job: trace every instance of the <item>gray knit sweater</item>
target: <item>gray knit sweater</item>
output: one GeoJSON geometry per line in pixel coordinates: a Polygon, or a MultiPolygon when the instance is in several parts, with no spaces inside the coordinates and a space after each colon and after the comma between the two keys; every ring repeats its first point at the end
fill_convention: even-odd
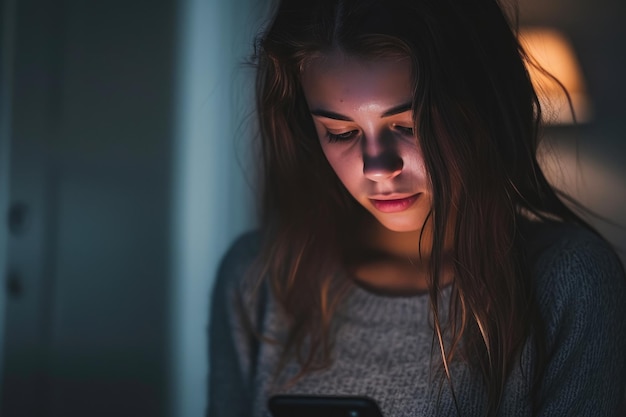
{"type": "MultiPolygon", "coordinates": [[[[214,288],[209,332],[210,346],[209,417],[267,417],[266,400],[274,393],[330,395],[363,395],[376,399],[385,417],[457,416],[449,385],[437,372],[440,357],[433,341],[433,329],[427,296],[392,297],[375,294],[355,285],[335,319],[337,331],[333,353],[333,365],[328,369],[308,374],[287,390],[280,384],[297,372],[297,364],[291,362],[278,380],[271,378],[281,350],[277,345],[260,342],[239,322],[233,298],[236,291],[243,291],[245,307],[260,331],[279,340],[285,336],[285,321],[268,291],[263,289],[255,300],[245,298],[250,291],[243,281],[244,272],[259,250],[258,235],[248,234],[238,240],[224,258],[214,288]]],[[[626,282],[620,262],[605,242],[586,230],[561,224],[531,224],[527,233],[541,315],[544,322],[548,359],[538,396],[534,400],[541,416],[618,416],[626,382],[626,282]]],[[[499,412],[500,416],[531,416],[530,384],[536,352],[529,340],[520,353],[518,362],[508,378],[499,412]]],[[[451,364],[452,384],[461,416],[484,416],[486,394],[481,379],[464,363],[458,361],[451,364]]],[[[448,287],[443,294],[443,306],[451,291],[448,287]]]]}

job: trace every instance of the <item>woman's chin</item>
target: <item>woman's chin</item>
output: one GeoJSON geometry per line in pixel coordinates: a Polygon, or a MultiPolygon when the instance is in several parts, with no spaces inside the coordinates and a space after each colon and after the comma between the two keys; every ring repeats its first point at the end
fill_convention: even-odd
{"type": "Polygon", "coordinates": [[[403,218],[395,219],[391,219],[386,216],[385,217],[379,216],[375,216],[380,224],[381,225],[388,230],[394,232],[402,233],[417,232],[421,230],[424,222],[419,222],[414,219],[416,218],[402,219],[403,218]]]}

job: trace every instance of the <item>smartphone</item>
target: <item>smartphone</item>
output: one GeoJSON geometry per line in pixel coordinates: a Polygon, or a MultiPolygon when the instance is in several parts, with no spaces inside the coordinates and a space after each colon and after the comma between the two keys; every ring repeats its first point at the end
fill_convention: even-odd
{"type": "Polygon", "coordinates": [[[268,407],[273,417],[383,417],[379,407],[373,399],[367,397],[357,396],[311,396],[289,395],[275,395],[270,398],[268,402],[268,407]]]}

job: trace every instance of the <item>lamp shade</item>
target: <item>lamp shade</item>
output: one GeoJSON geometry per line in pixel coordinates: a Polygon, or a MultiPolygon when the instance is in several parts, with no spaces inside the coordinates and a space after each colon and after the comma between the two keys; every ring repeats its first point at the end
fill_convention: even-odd
{"type": "Polygon", "coordinates": [[[551,28],[535,27],[521,28],[519,35],[520,42],[531,59],[527,66],[531,79],[539,97],[543,112],[544,123],[555,125],[564,125],[576,122],[586,122],[590,120],[592,115],[590,99],[587,94],[579,63],[570,42],[560,31],[551,28]],[[571,107],[563,88],[567,90],[571,100],[571,107]],[[551,77],[546,72],[558,80],[558,83],[551,77]],[[538,65],[543,71],[537,68],[533,63],[538,65]]]}

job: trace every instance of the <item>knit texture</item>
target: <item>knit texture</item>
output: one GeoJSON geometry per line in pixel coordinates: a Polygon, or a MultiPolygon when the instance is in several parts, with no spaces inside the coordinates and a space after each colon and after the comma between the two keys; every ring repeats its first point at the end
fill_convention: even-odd
{"type": "MultiPolygon", "coordinates": [[[[355,285],[333,321],[337,330],[333,353],[333,365],[328,369],[308,374],[287,389],[283,384],[299,370],[296,362],[289,363],[278,378],[273,378],[280,352],[280,345],[260,342],[241,321],[237,306],[242,306],[259,332],[282,341],[286,333],[286,322],[265,286],[251,299],[252,290],[243,278],[248,267],[259,251],[258,234],[248,234],[239,239],[231,248],[222,262],[213,293],[210,327],[210,368],[208,417],[269,417],[266,405],[269,396],[279,393],[324,395],[363,395],[376,399],[385,417],[458,416],[453,398],[454,391],[461,416],[480,416],[485,414],[486,392],[480,378],[465,363],[458,361],[451,364],[452,387],[441,377],[439,348],[434,339],[428,296],[393,297],[376,294],[355,285]]],[[[622,401],[626,379],[626,281],[620,261],[605,242],[582,228],[555,223],[530,223],[527,233],[540,312],[544,323],[548,360],[536,401],[541,416],[615,416],[622,401]]],[[[518,362],[507,379],[499,416],[531,416],[530,391],[536,353],[529,340],[520,353],[518,362]]],[[[446,306],[451,291],[449,287],[443,290],[441,306],[446,306]]]]}

